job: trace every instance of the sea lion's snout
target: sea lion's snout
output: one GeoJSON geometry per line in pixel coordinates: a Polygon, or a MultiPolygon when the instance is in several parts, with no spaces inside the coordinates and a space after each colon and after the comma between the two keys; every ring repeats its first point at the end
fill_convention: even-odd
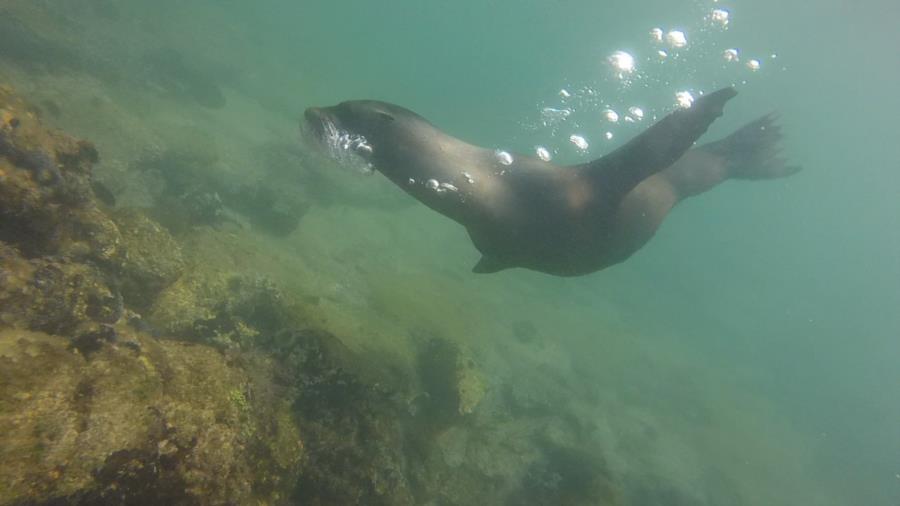
{"type": "Polygon", "coordinates": [[[373,168],[371,161],[373,150],[365,136],[348,129],[345,122],[346,114],[343,115],[339,105],[334,107],[311,107],[305,110],[304,119],[301,123],[301,136],[314,150],[322,152],[342,164],[360,169],[364,172],[371,172],[373,168]]]}
{"type": "Polygon", "coordinates": [[[326,132],[326,125],[332,122],[331,121],[323,109],[316,107],[309,107],[304,113],[305,122],[304,125],[304,130],[316,140],[320,142],[324,140],[326,132]]]}
{"type": "Polygon", "coordinates": [[[308,122],[321,122],[325,114],[322,108],[316,107],[310,107],[305,110],[304,116],[308,122]]]}

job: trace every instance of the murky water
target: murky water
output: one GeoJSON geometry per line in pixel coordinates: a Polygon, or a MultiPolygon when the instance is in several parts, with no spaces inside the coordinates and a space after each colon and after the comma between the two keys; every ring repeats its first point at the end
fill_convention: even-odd
{"type": "Polygon", "coordinates": [[[890,2],[657,1],[321,2],[21,1],[0,5],[0,121],[0,220],[0,433],[0,504],[250,504],[353,504],[892,505],[900,501],[900,368],[900,277],[898,99],[897,7],[890,2]],[[667,114],[727,85],[739,91],[700,143],[725,137],[746,123],[774,110],[783,133],[780,156],[803,170],[786,178],[728,181],[675,207],[651,241],[625,262],[591,275],[564,279],[518,268],[485,275],[470,272],[480,256],[462,227],[414,200],[357,157],[371,139],[329,129],[331,154],[354,163],[336,163],[300,136],[304,109],[355,99],[382,100],[407,107],[458,138],[485,148],[505,167],[528,155],[562,165],[584,163],[614,150],[667,114]],[[96,153],[77,143],[43,133],[52,128],[94,144],[96,153]]]}

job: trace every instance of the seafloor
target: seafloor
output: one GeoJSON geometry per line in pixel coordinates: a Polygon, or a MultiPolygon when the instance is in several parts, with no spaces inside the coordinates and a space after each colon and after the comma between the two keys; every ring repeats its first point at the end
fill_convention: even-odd
{"type": "Polygon", "coordinates": [[[248,37],[226,19],[207,19],[217,27],[200,36],[189,8],[176,2],[6,2],[0,8],[0,505],[76,504],[543,505],[789,504],[792,497],[808,497],[804,441],[779,423],[767,402],[729,385],[715,368],[691,366],[669,338],[633,336],[617,307],[554,305],[526,278],[476,279],[464,269],[441,266],[447,248],[476,260],[461,231],[438,222],[382,180],[323,168],[295,142],[297,109],[286,96],[261,92],[257,74],[240,72],[235,62],[254,62],[261,73],[276,67],[240,43],[248,37]]]}

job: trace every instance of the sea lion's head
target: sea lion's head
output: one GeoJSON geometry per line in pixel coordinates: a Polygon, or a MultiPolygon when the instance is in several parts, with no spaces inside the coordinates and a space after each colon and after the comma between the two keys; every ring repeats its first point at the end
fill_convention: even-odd
{"type": "Polygon", "coordinates": [[[305,111],[304,129],[307,135],[317,144],[325,148],[329,155],[343,162],[357,162],[362,161],[368,164],[370,168],[377,168],[381,153],[379,147],[391,146],[389,139],[396,137],[398,126],[398,117],[402,117],[409,111],[387,103],[369,100],[347,101],[331,107],[311,107],[305,111]]]}

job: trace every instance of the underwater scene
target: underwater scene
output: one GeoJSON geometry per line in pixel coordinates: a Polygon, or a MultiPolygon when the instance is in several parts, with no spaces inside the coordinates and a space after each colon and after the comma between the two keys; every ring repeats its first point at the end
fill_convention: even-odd
{"type": "Polygon", "coordinates": [[[672,0],[298,1],[0,0],[0,505],[312,505],[897,506],[900,501],[900,63],[897,1],[672,0]]]}

